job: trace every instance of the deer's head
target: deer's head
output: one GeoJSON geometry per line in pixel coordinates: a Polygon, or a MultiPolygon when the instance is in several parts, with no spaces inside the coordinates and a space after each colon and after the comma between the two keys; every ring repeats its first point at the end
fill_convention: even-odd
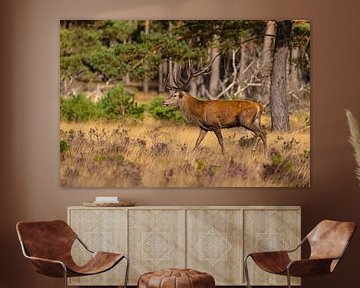
{"type": "Polygon", "coordinates": [[[181,107],[184,100],[187,95],[188,94],[184,91],[177,91],[173,93],[172,93],[167,100],[166,99],[163,103],[164,106],[172,106],[180,108],[181,107]]]}

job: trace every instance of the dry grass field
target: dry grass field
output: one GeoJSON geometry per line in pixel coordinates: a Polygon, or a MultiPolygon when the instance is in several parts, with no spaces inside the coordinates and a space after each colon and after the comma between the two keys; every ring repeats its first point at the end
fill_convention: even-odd
{"type": "Polygon", "coordinates": [[[300,112],[291,114],[291,123],[292,131],[287,133],[275,133],[269,131],[270,121],[269,116],[265,115],[262,121],[267,133],[268,149],[264,154],[263,146],[260,141],[256,153],[251,151],[254,142],[253,135],[242,128],[222,129],[226,153],[223,155],[214,133],[209,132],[198,149],[193,151],[194,145],[198,135],[199,129],[189,124],[179,124],[167,121],[161,121],[148,117],[141,121],[124,120],[120,122],[60,122],[61,157],[60,180],[62,185],[66,187],[306,187],[310,186],[310,128],[307,121],[308,113],[300,112]]]}

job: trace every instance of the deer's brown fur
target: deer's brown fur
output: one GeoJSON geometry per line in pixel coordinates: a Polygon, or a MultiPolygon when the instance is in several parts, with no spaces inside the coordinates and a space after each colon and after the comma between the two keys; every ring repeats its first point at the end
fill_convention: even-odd
{"type": "Polygon", "coordinates": [[[179,91],[172,94],[163,104],[178,107],[188,121],[198,125],[200,128],[200,133],[196,142],[194,149],[198,147],[204,138],[207,132],[211,131],[215,133],[223,153],[225,152],[221,130],[224,128],[243,127],[255,133],[257,138],[253,150],[255,150],[260,138],[264,144],[264,148],[266,151],[266,138],[265,134],[260,128],[260,120],[261,114],[264,108],[262,104],[246,100],[212,100],[202,101],[195,98],[186,92],[184,91],[179,91]]]}

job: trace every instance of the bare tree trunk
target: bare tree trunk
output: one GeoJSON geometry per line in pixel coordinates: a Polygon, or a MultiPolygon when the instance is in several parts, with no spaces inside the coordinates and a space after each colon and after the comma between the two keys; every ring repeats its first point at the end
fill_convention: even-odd
{"type": "Polygon", "coordinates": [[[273,65],[273,54],[275,38],[267,35],[276,35],[276,21],[267,21],[267,25],[263,43],[263,47],[261,63],[261,67],[260,76],[262,79],[262,88],[259,96],[259,100],[264,103],[268,103],[270,95],[270,77],[273,65]]]}
{"type": "MultiPolygon", "coordinates": [[[[125,84],[125,86],[128,86],[129,85],[131,81],[129,73],[125,73],[127,74],[123,77],[123,80],[125,84]]],[[[128,38],[123,40],[123,44],[131,43],[131,39],[129,35],[128,38]]],[[[131,23],[132,21],[133,20],[128,20],[128,23],[131,23]]]]}
{"type": "Polygon", "coordinates": [[[289,57],[289,62],[290,60],[289,67],[290,67],[288,76],[289,80],[288,88],[289,90],[290,95],[298,101],[303,98],[303,94],[301,90],[302,85],[301,74],[301,70],[299,67],[300,51],[299,47],[294,47],[291,52],[291,57],[289,57]]]}
{"type": "Polygon", "coordinates": [[[171,58],[168,62],[168,72],[169,77],[168,82],[169,80],[169,85],[173,86],[174,84],[174,70],[176,65],[177,64],[173,62],[171,58]]]}
{"type": "MultiPolygon", "coordinates": [[[[149,92],[149,80],[146,76],[143,81],[143,92],[145,93],[149,92]]],[[[148,35],[149,34],[150,26],[150,20],[145,20],[145,25],[144,29],[145,35],[148,35]]]]}
{"type": "Polygon", "coordinates": [[[214,48],[211,48],[211,61],[213,61],[211,69],[211,75],[210,79],[209,90],[211,97],[215,97],[217,95],[219,86],[220,76],[220,56],[217,57],[218,53],[219,53],[217,49],[217,48],[212,47],[214,48]],[[215,56],[217,58],[214,60],[215,56]]]}
{"type": "Polygon", "coordinates": [[[289,124],[288,105],[287,100],[287,73],[286,68],[287,64],[288,52],[289,48],[288,47],[290,39],[292,26],[292,21],[288,20],[277,22],[277,30],[275,44],[274,62],[271,79],[270,103],[272,126],[272,130],[277,131],[288,131],[290,127],[289,124]]]}
{"type": "Polygon", "coordinates": [[[275,36],[276,34],[276,22],[274,21],[268,21],[263,43],[262,59],[261,68],[261,72],[262,76],[267,77],[265,76],[270,76],[272,68],[273,51],[274,47],[275,38],[268,35],[272,35],[275,36]]]}
{"type": "Polygon", "coordinates": [[[164,66],[165,64],[166,66],[166,63],[162,61],[163,62],[160,62],[158,69],[158,76],[159,74],[158,83],[159,81],[158,86],[158,92],[162,93],[163,92],[165,91],[164,76],[165,75],[164,70],[166,70],[164,66]]]}
{"type": "Polygon", "coordinates": [[[243,82],[245,78],[245,74],[244,72],[246,68],[247,64],[246,46],[242,44],[241,43],[240,60],[240,67],[238,75],[238,78],[241,84],[243,82]]]}

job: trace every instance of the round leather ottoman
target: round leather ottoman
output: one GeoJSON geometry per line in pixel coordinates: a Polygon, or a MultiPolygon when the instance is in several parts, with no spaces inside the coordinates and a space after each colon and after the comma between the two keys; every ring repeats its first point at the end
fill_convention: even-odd
{"type": "Polygon", "coordinates": [[[167,270],[162,270],[151,272],[146,273],[141,276],[138,281],[138,288],[215,288],[215,281],[212,275],[204,272],[200,272],[195,270],[189,269],[165,269],[167,270]]]}

